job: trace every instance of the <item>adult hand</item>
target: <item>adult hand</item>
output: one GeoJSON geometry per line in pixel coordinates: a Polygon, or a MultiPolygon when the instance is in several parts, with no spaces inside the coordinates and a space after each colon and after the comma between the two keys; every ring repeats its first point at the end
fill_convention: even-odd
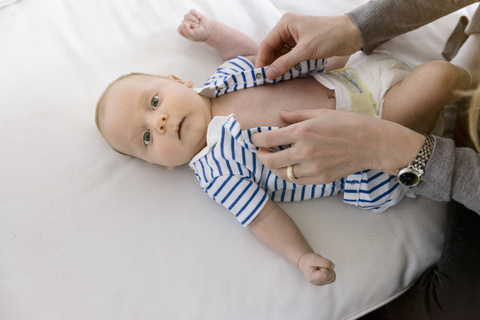
{"type": "Polygon", "coordinates": [[[293,170],[294,176],[298,178],[294,183],[301,184],[322,184],[331,182],[361,170],[374,169],[393,174],[400,168],[405,167],[414,159],[423,142],[424,136],[395,123],[356,113],[326,109],[316,109],[314,110],[299,110],[291,112],[281,112],[280,116],[285,121],[293,124],[281,129],[254,134],[252,138],[253,143],[261,149],[257,152],[258,159],[281,179],[287,180],[286,167],[294,164],[293,170]],[[270,152],[270,147],[291,144],[290,148],[275,152],[270,152]]]}
{"type": "Polygon", "coordinates": [[[309,16],[290,13],[286,13],[261,43],[259,49],[256,61],[256,68],[270,65],[266,72],[268,78],[273,79],[288,71],[297,63],[310,59],[318,59],[339,56],[349,55],[354,53],[362,48],[362,38],[359,30],[353,22],[347,15],[339,16],[309,16]],[[291,51],[286,49],[285,44],[293,48],[291,51]]]}

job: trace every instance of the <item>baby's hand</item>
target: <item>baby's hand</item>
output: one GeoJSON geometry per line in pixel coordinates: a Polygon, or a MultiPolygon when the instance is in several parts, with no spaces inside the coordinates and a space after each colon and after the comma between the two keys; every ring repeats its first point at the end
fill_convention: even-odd
{"type": "Polygon", "coordinates": [[[208,17],[201,14],[195,10],[192,10],[184,16],[184,19],[180,25],[177,30],[181,35],[188,39],[193,41],[204,42],[208,39],[213,29],[214,21],[208,17]]]}
{"type": "Polygon", "coordinates": [[[301,258],[299,262],[299,268],[303,273],[305,277],[308,281],[314,285],[319,286],[325,285],[335,282],[336,276],[334,269],[334,264],[329,260],[324,258],[320,255],[316,253],[312,252],[306,252],[301,258]]]}

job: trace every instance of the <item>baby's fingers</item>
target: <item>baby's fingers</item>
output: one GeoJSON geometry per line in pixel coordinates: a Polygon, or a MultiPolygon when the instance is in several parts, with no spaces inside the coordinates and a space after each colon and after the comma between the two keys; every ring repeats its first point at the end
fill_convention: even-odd
{"type": "Polygon", "coordinates": [[[194,9],[192,9],[184,16],[186,17],[187,15],[192,16],[198,21],[201,19],[202,16],[203,15],[194,9]]]}
{"type": "Polygon", "coordinates": [[[180,34],[191,41],[204,42],[206,41],[212,31],[214,23],[212,23],[212,20],[196,11],[192,9],[189,13],[185,14],[184,19],[180,25],[177,30],[180,34]]]}
{"type": "Polygon", "coordinates": [[[194,36],[194,31],[192,31],[196,28],[198,28],[198,25],[196,26],[193,25],[184,21],[184,22],[181,23],[177,30],[179,34],[188,39],[192,39],[194,36]]]}
{"type": "Polygon", "coordinates": [[[189,13],[185,14],[184,18],[184,22],[190,22],[194,23],[198,25],[200,22],[201,15],[196,16],[191,13],[193,10],[189,13]]]}
{"type": "Polygon", "coordinates": [[[302,257],[299,263],[299,267],[303,270],[308,270],[309,268],[314,269],[322,269],[324,268],[333,270],[335,267],[334,263],[328,259],[327,259],[316,253],[312,252],[306,252],[302,257]]]}
{"type": "Polygon", "coordinates": [[[313,270],[309,277],[308,281],[314,285],[319,286],[321,286],[326,285],[332,283],[336,280],[336,274],[334,270],[323,268],[319,268],[314,270],[313,270]]]}
{"type": "Polygon", "coordinates": [[[336,275],[334,271],[335,265],[329,260],[316,253],[312,252],[306,252],[301,258],[299,262],[299,267],[302,271],[306,279],[311,283],[318,286],[325,285],[329,284],[335,281],[336,275]]]}

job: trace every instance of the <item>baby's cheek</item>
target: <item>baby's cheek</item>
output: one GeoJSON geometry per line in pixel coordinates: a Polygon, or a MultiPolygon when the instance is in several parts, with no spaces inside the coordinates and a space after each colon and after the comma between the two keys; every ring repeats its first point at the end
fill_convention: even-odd
{"type": "Polygon", "coordinates": [[[170,166],[177,166],[182,165],[189,162],[192,157],[189,153],[187,148],[183,146],[174,144],[175,145],[165,145],[162,149],[157,155],[157,163],[161,165],[169,167],[170,166]]]}

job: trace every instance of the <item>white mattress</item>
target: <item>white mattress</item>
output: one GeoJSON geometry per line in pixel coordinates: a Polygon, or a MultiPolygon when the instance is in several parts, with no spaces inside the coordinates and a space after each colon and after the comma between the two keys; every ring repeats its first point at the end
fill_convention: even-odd
{"type": "MultiPolygon", "coordinates": [[[[201,0],[21,0],[16,2],[3,0],[0,13],[0,319],[116,319],[353,319],[383,304],[405,290],[424,270],[438,259],[442,244],[446,205],[425,198],[407,199],[383,214],[376,214],[343,204],[341,196],[282,205],[298,225],[314,249],[336,263],[337,282],[324,287],[311,286],[296,268],[264,246],[248,228],[243,228],[228,211],[208,198],[199,187],[193,172],[185,166],[171,171],[117,154],[103,141],[94,124],[95,102],[107,84],[120,75],[134,71],[163,74],[173,73],[200,86],[222,61],[217,51],[203,44],[190,42],[177,34],[176,28],[191,7],[239,29],[260,42],[285,11],[313,14],[341,14],[361,4],[364,0],[240,1],[201,0]]],[[[441,48],[461,14],[471,15],[472,10],[464,10],[385,44],[384,48],[414,65],[433,59],[441,59],[441,48]]]]}

